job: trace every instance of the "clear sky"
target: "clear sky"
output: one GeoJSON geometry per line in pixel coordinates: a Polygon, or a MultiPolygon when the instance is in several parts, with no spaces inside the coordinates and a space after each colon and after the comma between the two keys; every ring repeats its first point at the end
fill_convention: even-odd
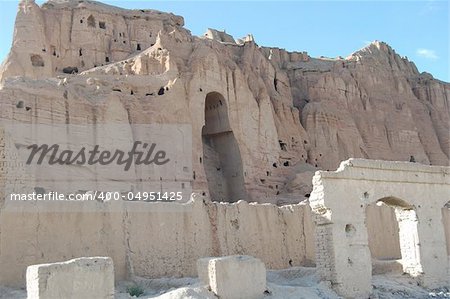
{"type": "MultiPolygon", "coordinates": [[[[365,1],[234,1],[122,1],[103,0],[102,2],[126,8],[144,8],[172,12],[185,18],[185,27],[195,35],[202,35],[208,27],[226,31],[237,38],[252,32],[258,45],[279,47],[289,50],[306,51],[312,56],[325,56],[330,57],[345,56],[363,47],[370,41],[378,40],[387,42],[400,54],[414,61],[420,71],[427,71],[443,81],[450,82],[449,39],[449,2],[442,0],[365,1]]],[[[17,5],[17,0],[0,0],[0,58],[2,62],[10,48],[17,5]]]]}

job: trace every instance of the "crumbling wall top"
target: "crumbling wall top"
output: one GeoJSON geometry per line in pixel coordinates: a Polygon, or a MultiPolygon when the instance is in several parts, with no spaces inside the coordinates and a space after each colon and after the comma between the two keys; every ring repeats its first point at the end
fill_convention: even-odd
{"type": "Polygon", "coordinates": [[[450,184],[450,167],[442,166],[434,166],[408,162],[360,159],[356,159],[352,158],[342,162],[336,171],[317,171],[315,175],[315,179],[321,178],[352,179],[358,180],[362,179],[370,181],[405,182],[418,183],[445,184],[450,184]]]}

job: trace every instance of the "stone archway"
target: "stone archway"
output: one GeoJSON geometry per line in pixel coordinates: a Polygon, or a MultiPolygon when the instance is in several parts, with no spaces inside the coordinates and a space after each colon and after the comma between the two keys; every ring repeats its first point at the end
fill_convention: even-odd
{"type": "Polygon", "coordinates": [[[228,113],[228,108],[224,97],[219,92],[211,92],[207,94],[205,101],[205,124],[202,130],[203,152],[203,158],[201,162],[203,163],[211,199],[217,201],[235,202],[241,199],[246,199],[246,192],[244,182],[242,161],[238,143],[231,128],[228,113]]]}
{"type": "Polygon", "coordinates": [[[416,163],[379,161],[358,159],[351,159],[342,162],[336,172],[318,171],[313,179],[313,190],[309,199],[316,227],[316,259],[317,271],[323,280],[329,281],[339,295],[352,298],[368,298],[372,288],[372,267],[365,211],[368,205],[378,203],[394,207],[399,230],[403,270],[411,275],[421,285],[427,288],[436,288],[446,286],[450,284],[449,267],[441,207],[445,205],[450,193],[450,167],[421,165],[416,163]]]}

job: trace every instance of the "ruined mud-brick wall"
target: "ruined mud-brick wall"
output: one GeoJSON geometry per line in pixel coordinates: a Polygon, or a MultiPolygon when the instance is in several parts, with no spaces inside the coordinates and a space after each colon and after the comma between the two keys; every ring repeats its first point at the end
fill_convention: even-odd
{"type": "MultiPolygon", "coordinates": [[[[95,203],[88,208],[75,211],[69,209],[52,212],[38,205],[29,204],[21,209],[0,209],[0,285],[23,286],[26,267],[35,264],[62,261],[82,256],[109,256],[113,258],[117,281],[133,275],[155,278],[196,276],[196,260],[201,257],[240,254],[252,255],[261,259],[269,269],[287,268],[293,266],[312,266],[316,265],[315,231],[310,206],[304,203],[279,207],[269,204],[249,204],[243,201],[234,204],[209,202],[200,198],[189,204],[126,202],[119,202],[113,208],[110,204],[95,203]]],[[[398,233],[394,236],[388,232],[393,229],[389,222],[380,222],[378,218],[370,217],[371,211],[367,210],[367,223],[369,238],[375,240],[369,246],[374,258],[399,258],[398,233]]],[[[450,253],[450,229],[446,229],[447,248],[450,253]]],[[[450,223],[450,214],[446,208],[444,215],[444,223],[450,223]]]]}
{"type": "Polygon", "coordinates": [[[108,256],[113,257],[116,279],[121,280],[130,275],[158,278],[167,277],[196,276],[196,260],[201,257],[240,254],[248,254],[259,258],[271,269],[287,268],[293,265],[312,265],[314,258],[314,246],[312,222],[309,207],[303,204],[280,207],[272,205],[249,204],[243,201],[233,204],[212,203],[197,199],[192,203],[183,205],[166,203],[118,202],[123,206],[113,208],[107,204],[97,204],[94,208],[81,211],[49,212],[35,206],[27,209],[11,211],[2,211],[0,215],[0,285],[21,286],[25,281],[24,276],[27,265],[60,261],[82,256],[108,256]]]}

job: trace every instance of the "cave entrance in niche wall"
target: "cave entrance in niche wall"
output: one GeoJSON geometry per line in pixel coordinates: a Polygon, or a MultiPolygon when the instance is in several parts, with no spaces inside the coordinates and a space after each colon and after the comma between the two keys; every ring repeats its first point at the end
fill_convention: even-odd
{"type": "Polygon", "coordinates": [[[239,147],[230,125],[227,104],[224,97],[219,92],[212,92],[207,94],[205,101],[205,108],[204,112],[205,118],[205,124],[202,129],[203,157],[203,163],[211,199],[215,201],[235,202],[241,199],[246,199],[246,192],[244,182],[242,161],[239,147]]]}
{"type": "MultiPolygon", "coordinates": [[[[394,211],[391,220],[398,222],[388,224],[388,226],[383,228],[387,238],[393,238],[394,247],[391,243],[391,256],[377,256],[371,247],[372,258],[378,258],[378,263],[373,265],[373,271],[380,271],[377,274],[400,271],[407,273],[414,277],[422,275],[422,267],[419,248],[420,244],[418,232],[418,219],[414,206],[403,200],[395,197],[385,197],[376,201],[376,205],[385,210],[385,217],[389,207],[394,211]],[[389,228],[398,230],[398,241],[396,236],[389,236],[389,228]],[[399,257],[396,246],[398,242],[400,256],[399,257]],[[394,264],[399,263],[400,270],[394,264]],[[396,258],[401,257],[401,259],[396,258]]],[[[368,234],[370,239],[373,235],[370,231],[370,219],[366,219],[368,223],[368,234]]],[[[383,253],[386,254],[386,248],[383,253]]],[[[369,239],[369,247],[371,243],[369,239]]]]}

